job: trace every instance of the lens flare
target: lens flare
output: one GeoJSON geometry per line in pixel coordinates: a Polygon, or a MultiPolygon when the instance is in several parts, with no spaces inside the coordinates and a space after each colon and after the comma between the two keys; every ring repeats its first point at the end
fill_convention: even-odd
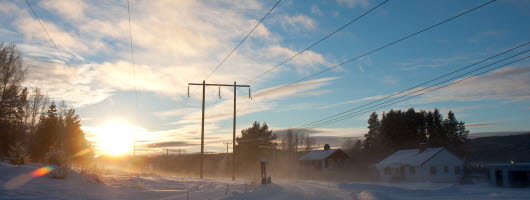
{"type": "Polygon", "coordinates": [[[25,184],[34,178],[40,177],[45,175],[49,173],[55,169],[55,167],[51,165],[49,165],[37,169],[29,173],[25,173],[17,176],[11,179],[4,184],[5,189],[13,189],[18,188],[23,185],[25,184]]]}
{"type": "Polygon", "coordinates": [[[52,170],[53,172],[54,166],[48,165],[49,166],[42,167],[32,172],[32,176],[34,177],[38,177],[43,176],[51,172],[52,170]]]}

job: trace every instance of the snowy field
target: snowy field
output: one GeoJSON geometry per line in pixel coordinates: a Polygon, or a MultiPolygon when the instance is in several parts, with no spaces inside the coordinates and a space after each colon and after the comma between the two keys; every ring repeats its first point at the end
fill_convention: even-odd
{"type": "Polygon", "coordinates": [[[205,179],[176,177],[144,176],[139,177],[114,175],[105,177],[105,184],[96,183],[89,178],[72,172],[65,180],[51,179],[45,176],[39,177],[31,177],[31,173],[42,166],[35,165],[15,166],[0,163],[0,199],[193,199],[205,200],[210,199],[237,200],[250,199],[275,199],[348,199],[371,200],[410,199],[469,199],[473,200],[498,199],[530,199],[530,188],[498,188],[485,183],[468,185],[423,183],[405,184],[371,183],[340,183],[309,181],[277,180],[273,177],[273,184],[264,186],[251,186],[242,181],[234,182],[228,179],[205,179]]]}

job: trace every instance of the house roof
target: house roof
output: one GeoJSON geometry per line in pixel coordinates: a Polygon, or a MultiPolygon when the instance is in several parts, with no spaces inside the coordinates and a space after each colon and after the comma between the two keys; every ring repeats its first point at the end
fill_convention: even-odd
{"type": "Polygon", "coordinates": [[[328,157],[334,153],[340,150],[341,149],[330,149],[326,150],[315,150],[308,153],[300,158],[299,160],[322,160],[328,157]]]}
{"type": "Polygon", "coordinates": [[[398,166],[406,165],[417,166],[422,164],[428,160],[433,157],[444,149],[442,146],[437,148],[426,148],[424,152],[419,153],[419,149],[415,149],[399,150],[394,153],[378,163],[376,165],[377,168],[382,168],[393,165],[398,166]]]}

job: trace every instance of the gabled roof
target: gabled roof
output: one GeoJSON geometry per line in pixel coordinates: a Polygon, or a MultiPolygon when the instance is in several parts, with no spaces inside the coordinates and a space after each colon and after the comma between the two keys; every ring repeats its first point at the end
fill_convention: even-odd
{"type": "Polygon", "coordinates": [[[306,161],[313,160],[323,160],[331,155],[336,152],[340,150],[341,149],[330,149],[328,150],[315,150],[308,153],[300,158],[299,160],[308,160],[306,161]]]}
{"type": "Polygon", "coordinates": [[[419,149],[415,149],[399,150],[394,153],[378,163],[376,165],[377,168],[382,168],[393,165],[399,166],[402,165],[419,166],[433,157],[444,149],[443,147],[438,147],[436,148],[426,148],[424,152],[419,153],[419,149]]]}

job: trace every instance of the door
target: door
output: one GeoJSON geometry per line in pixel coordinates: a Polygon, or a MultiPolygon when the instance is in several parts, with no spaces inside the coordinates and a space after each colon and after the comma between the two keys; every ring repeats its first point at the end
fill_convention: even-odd
{"type": "Polygon", "coordinates": [[[502,185],[503,179],[503,175],[502,170],[495,170],[495,175],[496,185],[498,186],[502,186],[503,184],[502,185]]]}

